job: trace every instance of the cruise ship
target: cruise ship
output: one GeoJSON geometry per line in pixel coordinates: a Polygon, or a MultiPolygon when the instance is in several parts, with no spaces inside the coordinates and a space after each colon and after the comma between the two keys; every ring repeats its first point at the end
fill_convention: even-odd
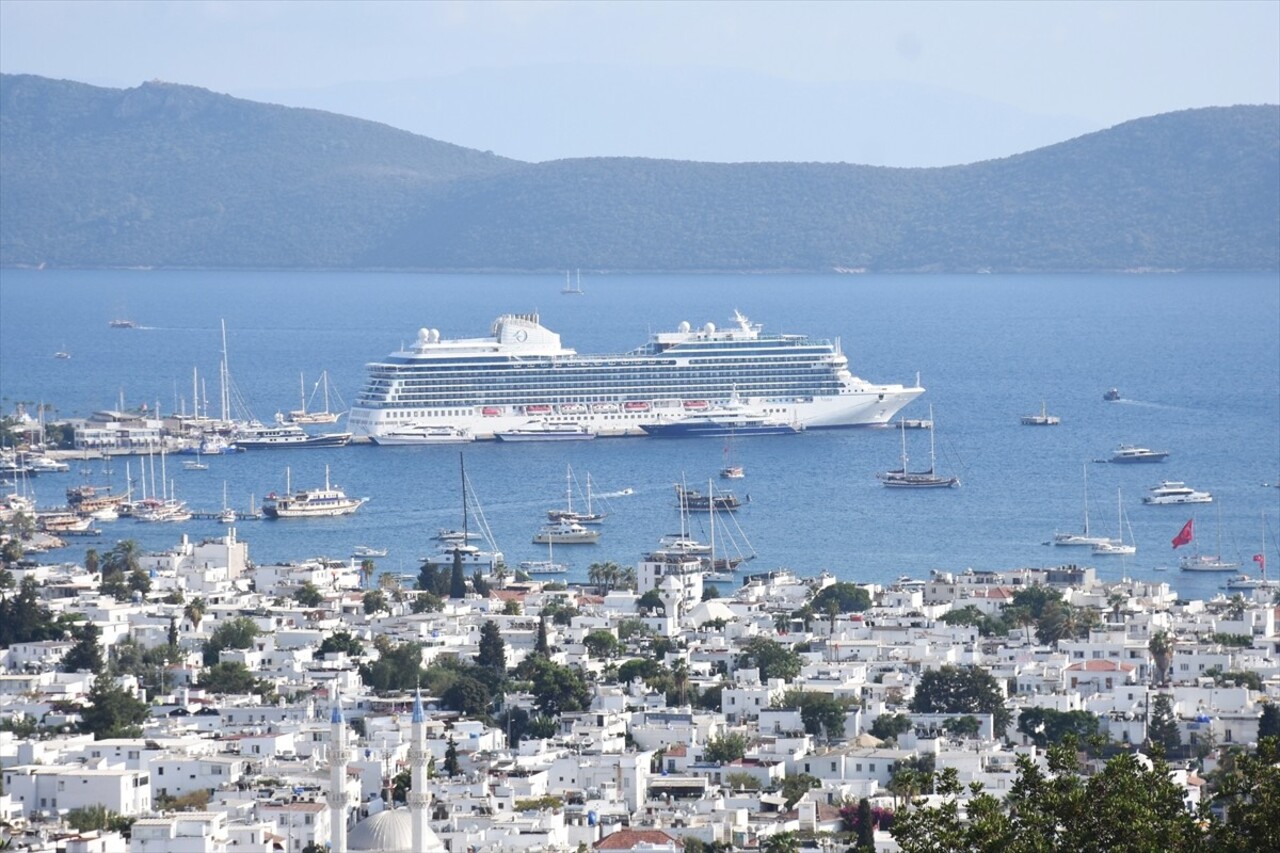
{"type": "Polygon", "coordinates": [[[791,334],[764,334],[762,327],[736,311],[727,329],[708,323],[697,330],[684,321],[675,332],[657,332],[640,348],[621,354],[583,355],[562,345],[560,335],[542,326],[538,314],[504,314],[495,321],[488,337],[448,339],[435,329],[421,328],[414,344],[367,366],[368,378],[348,416],[348,427],[355,436],[374,439],[412,427],[442,425],[469,430],[476,439],[492,439],[496,433],[517,429],[534,417],[545,422],[580,425],[598,436],[643,436],[644,428],[698,409],[725,403],[735,396],[767,418],[809,429],[887,424],[899,410],[924,392],[923,387],[869,382],[852,374],[838,342],[791,334]]]}

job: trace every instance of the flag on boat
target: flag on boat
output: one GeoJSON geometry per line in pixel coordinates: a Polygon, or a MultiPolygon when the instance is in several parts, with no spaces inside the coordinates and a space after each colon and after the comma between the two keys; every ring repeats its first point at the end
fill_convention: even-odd
{"type": "Polygon", "coordinates": [[[1189,519],[1185,524],[1180,531],[1172,540],[1172,545],[1174,549],[1186,544],[1190,543],[1193,539],[1194,532],[1193,531],[1194,519],[1189,519]]]}
{"type": "Polygon", "coordinates": [[[1265,571],[1265,555],[1261,553],[1255,554],[1252,558],[1253,562],[1259,564],[1261,570],[1265,571]]]}

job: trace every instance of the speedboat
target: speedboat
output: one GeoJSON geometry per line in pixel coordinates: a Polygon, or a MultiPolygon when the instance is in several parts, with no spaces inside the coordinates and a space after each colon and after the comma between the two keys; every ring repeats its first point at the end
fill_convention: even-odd
{"type": "Polygon", "coordinates": [[[1109,461],[1113,463],[1132,463],[1163,462],[1169,455],[1168,451],[1150,449],[1132,445],[1120,445],[1113,453],[1109,461]]]}
{"type": "Polygon", "coordinates": [[[1120,393],[1117,388],[1113,387],[1103,394],[1104,401],[1117,401],[1121,399],[1120,393]]]}
{"type": "Polygon", "coordinates": [[[683,511],[694,510],[733,510],[742,506],[744,502],[731,492],[723,491],[708,495],[696,490],[688,489],[680,484],[675,484],[678,505],[683,511]]]}
{"type": "Polygon", "coordinates": [[[1102,542],[1094,545],[1092,549],[1092,554],[1096,556],[1136,555],[1136,546],[1129,544],[1119,543],[1112,541],[1110,542],[1102,542]]]}
{"type": "Polygon", "coordinates": [[[371,558],[386,557],[389,550],[385,548],[379,549],[364,545],[356,545],[352,551],[352,557],[359,559],[362,558],[371,558]]]}
{"type": "Polygon", "coordinates": [[[1151,487],[1149,495],[1144,496],[1142,500],[1144,504],[1153,505],[1183,504],[1192,503],[1208,503],[1213,501],[1212,493],[1196,491],[1179,481],[1162,481],[1159,485],[1151,487]]]}

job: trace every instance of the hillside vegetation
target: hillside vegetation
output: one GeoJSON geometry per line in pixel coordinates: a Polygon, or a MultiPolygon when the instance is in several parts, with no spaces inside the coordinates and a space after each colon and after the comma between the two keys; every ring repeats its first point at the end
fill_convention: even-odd
{"type": "Polygon", "coordinates": [[[0,263],[6,265],[285,268],[393,268],[447,270],[543,270],[575,267],[616,270],[1102,271],[1127,269],[1272,270],[1280,266],[1280,106],[1244,106],[1200,109],[1155,116],[1006,159],[939,169],[894,169],[842,164],[790,163],[715,164],[623,158],[592,158],[529,164],[333,114],[250,102],[187,86],[153,82],[121,91],[30,76],[0,76],[0,263]]]}

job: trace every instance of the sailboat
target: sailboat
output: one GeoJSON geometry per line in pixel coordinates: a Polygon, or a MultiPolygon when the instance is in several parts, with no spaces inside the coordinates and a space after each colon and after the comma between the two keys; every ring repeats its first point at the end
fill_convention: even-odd
{"type": "Polygon", "coordinates": [[[334,423],[340,418],[342,413],[331,412],[329,408],[329,386],[327,378],[327,371],[322,371],[321,377],[313,388],[309,401],[305,391],[305,384],[302,374],[300,374],[301,408],[290,412],[290,419],[293,423],[304,424],[321,424],[334,423]],[[307,406],[323,388],[323,410],[307,412],[307,406]]]}
{"type": "Polygon", "coordinates": [[[578,270],[576,284],[571,280],[569,271],[566,271],[566,281],[564,286],[561,290],[561,295],[584,295],[581,285],[580,269],[578,270]]]}
{"type": "Polygon", "coordinates": [[[474,501],[474,515],[478,529],[475,534],[470,530],[473,504],[472,499],[473,493],[465,469],[465,457],[459,454],[463,522],[461,531],[449,531],[447,536],[442,532],[436,535],[441,547],[437,553],[422,558],[423,565],[441,569],[450,569],[456,557],[460,556],[465,570],[479,569],[488,574],[496,574],[505,564],[504,555],[497,547],[479,501],[474,501]],[[487,550],[471,543],[474,539],[483,540],[487,550]]]}
{"type": "Polygon", "coordinates": [[[740,464],[735,464],[732,460],[731,456],[733,435],[731,431],[726,437],[723,454],[724,458],[724,465],[720,470],[720,477],[724,479],[743,479],[745,475],[744,467],[740,464]]]}
{"type": "Polygon", "coordinates": [[[1238,575],[1226,584],[1227,589],[1236,591],[1271,590],[1280,589],[1280,581],[1267,579],[1266,572],[1267,532],[1266,514],[1262,512],[1261,519],[1262,531],[1261,546],[1259,552],[1253,555],[1252,560],[1258,567],[1259,577],[1255,578],[1244,574],[1238,575]]]}
{"type": "Polygon", "coordinates": [[[592,486],[590,474],[587,475],[586,499],[586,508],[585,512],[574,511],[572,500],[575,483],[571,466],[567,466],[566,505],[564,509],[553,509],[547,510],[548,521],[555,522],[563,521],[583,525],[601,523],[608,513],[594,511],[593,507],[592,486]]]}
{"type": "Polygon", "coordinates": [[[223,490],[223,506],[218,518],[219,522],[225,524],[233,524],[238,520],[236,511],[229,506],[227,500],[227,484],[224,479],[223,490]]]}
{"type": "Polygon", "coordinates": [[[1094,547],[1104,544],[1120,544],[1119,541],[1104,537],[1095,536],[1090,534],[1089,520],[1087,475],[1088,467],[1083,465],[1084,477],[1084,525],[1082,534],[1055,532],[1052,539],[1052,544],[1056,546],[1087,546],[1094,547]]]}
{"type": "Polygon", "coordinates": [[[1118,524],[1118,539],[1095,544],[1091,552],[1097,556],[1123,556],[1136,554],[1136,543],[1134,543],[1131,525],[1129,528],[1129,542],[1125,544],[1123,534],[1127,523],[1127,519],[1124,513],[1121,497],[1121,490],[1117,488],[1118,524]]]}
{"type": "MultiPolygon", "coordinates": [[[[921,471],[908,471],[908,460],[905,435],[905,422],[900,420],[900,430],[902,439],[901,460],[901,468],[876,474],[886,488],[948,488],[960,486],[958,478],[938,475],[936,471],[935,437],[936,429],[930,429],[930,463],[928,469],[921,471]]],[[[930,407],[929,422],[934,423],[932,408],[930,407]]]]}
{"type": "MultiPolygon", "coordinates": [[[[1193,553],[1185,556],[1179,561],[1179,567],[1182,571],[1195,572],[1215,572],[1230,571],[1238,568],[1240,563],[1224,559],[1221,555],[1221,505],[1218,509],[1217,540],[1217,554],[1201,554],[1197,545],[1193,553]]],[[[1194,518],[1188,523],[1189,541],[1194,541],[1194,518]]]]}

